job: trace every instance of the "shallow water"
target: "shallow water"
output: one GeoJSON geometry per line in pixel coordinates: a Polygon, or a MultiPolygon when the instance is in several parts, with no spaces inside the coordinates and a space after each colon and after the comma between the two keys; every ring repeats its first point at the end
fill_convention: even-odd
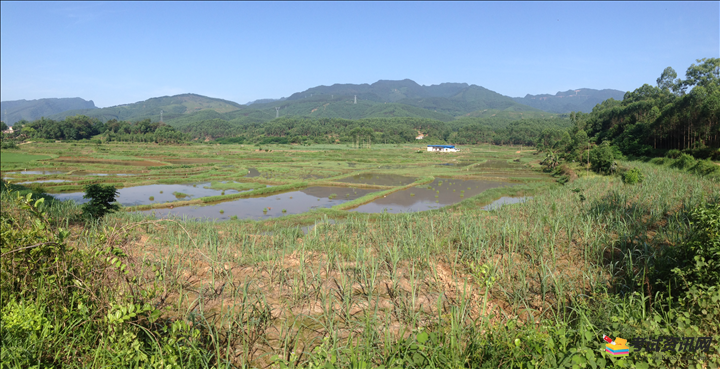
{"type": "Polygon", "coordinates": [[[386,211],[391,213],[414,212],[435,209],[456,203],[465,199],[476,195],[486,190],[499,187],[511,186],[511,183],[473,180],[464,180],[441,178],[436,178],[432,183],[413,187],[392,193],[383,198],[378,199],[370,203],[362,205],[349,211],[368,213],[380,213],[386,211]]]}
{"type": "Polygon", "coordinates": [[[248,174],[244,176],[248,178],[255,177],[261,176],[260,175],[259,171],[255,168],[248,168],[248,174]]]}
{"type": "Polygon", "coordinates": [[[201,206],[187,206],[170,209],[156,209],[141,212],[147,214],[154,213],[156,217],[177,216],[185,216],[193,218],[201,218],[221,220],[228,220],[235,216],[239,219],[246,219],[263,220],[293,214],[300,214],[318,208],[328,208],[363,196],[376,190],[346,188],[342,187],[309,187],[302,190],[269,195],[264,197],[246,198],[209,205],[201,206]],[[335,193],[336,197],[330,198],[335,193]]]}
{"type": "Polygon", "coordinates": [[[86,171],[78,170],[79,171],[74,171],[70,174],[72,175],[83,176],[134,176],[137,174],[121,173],[90,173],[86,171]]]}
{"type": "Polygon", "coordinates": [[[417,178],[408,177],[392,174],[375,174],[369,173],[367,174],[361,174],[337,180],[337,182],[380,185],[387,186],[402,186],[410,184],[414,182],[417,178]]]}
{"type": "Polygon", "coordinates": [[[494,210],[498,209],[504,205],[514,204],[526,202],[534,197],[502,197],[499,199],[494,201],[490,204],[481,208],[484,210],[494,210]]]}
{"type": "MultiPolygon", "coordinates": [[[[119,196],[116,198],[119,203],[125,206],[130,206],[188,200],[195,198],[222,195],[222,190],[204,188],[204,186],[210,186],[210,183],[201,183],[194,186],[191,184],[163,184],[139,186],[122,188],[118,190],[119,196]],[[179,198],[173,194],[175,192],[186,194],[189,196],[179,198]],[[153,200],[148,199],[152,196],[153,200]]],[[[76,203],[81,204],[90,201],[87,199],[83,199],[84,192],[50,194],[58,200],[74,200],[76,203]]],[[[225,190],[225,194],[231,194],[240,192],[235,190],[225,190]]]]}
{"type": "Polygon", "coordinates": [[[15,174],[34,175],[48,175],[59,174],[68,173],[65,171],[22,171],[20,172],[7,172],[7,174],[15,174]]]}
{"type": "Polygon", "coordinates": [[[51,180],[47,180],[29,181],[16,183],[18,184],[22,184],[41,183],[53,183],[70,182],[69,180],[55,179],[51,180]]]}

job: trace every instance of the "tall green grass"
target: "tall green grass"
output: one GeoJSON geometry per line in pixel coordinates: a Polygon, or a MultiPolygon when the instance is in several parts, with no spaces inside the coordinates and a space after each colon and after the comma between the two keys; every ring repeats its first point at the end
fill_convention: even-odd
{"type": "MultiPolygon", "coordinates": [[[[645,277],[661,262],[662,250],[682,245],[695,230],[687,217],[692,210],[720,200],[720,189],[715,181],[668,167],[632,162],[646,176],[642,184],[626,185],[617,177],[584,177],[563,186],[536,183],[516,187],[517,195],[533,195],[533,200],[487,212],[478,208],[500,192],[480,196],[437,211],[406,214],[347,214],[337,223],[323,222],[305,236],[298,226],[304,216],[269,222],[201,222],[190,219],[153,220],[136,213],[117,213],[95,223],[77,224],[72,205],[51,205],[53,224],[73,229],[68,243],[80,250],[120,249],[126,256],[117,256],[129,274],[107,274],[103,297],[108,304],[89,307],[96,315],[84,316],[77,304],[67,305],[68,314],[45,305],[44,292],[7,304],[3,298],[4,317],[37,317],[40,326],[58,327],[39,335],[41,344],[31,334],[3,333],[3,352],[33,352],[29,356],[13,356],[9,366],[34,365],[92,367],[170,365],[182,367],[443,367],[606,367],[611,366],[710,367],[719,363],[720,354],[714,346],[708,359],[684,356],[657,358],[634,352],[624,363],[604,355],[601,337],[713,336],[718,343],[720,311],[713,310],[711,291],[701,291],[691,299],[659,293],[645,277]],[[151,304],[161,315],[153,325],[136,317],[111,326],[102,319],[128,305],[131,301],[151,304]],[[67,354],[41,355],[40,350],[67,354]],[[23,357],[42,358],[22,362],[23,357]]],[[[18,211],[7,196],[3,195],[3,211],[18,211]]]]}

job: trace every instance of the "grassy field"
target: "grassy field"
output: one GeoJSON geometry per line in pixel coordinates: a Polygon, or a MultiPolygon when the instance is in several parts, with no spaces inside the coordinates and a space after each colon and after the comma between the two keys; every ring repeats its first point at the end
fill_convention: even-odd
{"type": "Polygon", "coordinates": [[[16,165],[32,162],[32,161],[50,159],[52,156],[42,155],[35,155],[22,152],[15,152],[8,150],[3,150],[0,154],[0,160],[3,168],[8,167],[19,167],[16,165]]]}
{"type": "MultiPolygon", "coordinates": [[[[272,368],[405,368],[710,367],[720,364],[720,353],[714,344],[703,357],[681,352],[664,355],[635,351],[627,358],[610,357],[604,350],[602,335],[627,338],[670,336],[720,338],[720,315],[717,290],[699,290],[692,296],[663,297],[647,277],[662,266],[664,250],[682,245],[693,234],[692,211],[720,201],[718,182],[677,169],[636,162],[621,165],[639,168],[646,177],[642,184],[626,185],[617,177],[584,175],[562,186],[538,168],[539,155],[509,147],[470,147],[458,154],[418,153],[419,145],[377,147],[373,150],[355,150],[342,146],[305,147],[275,146],[264,147],[222,146],[163,147],[116,144],[109,148],[78,144],[75,157],[101,158],[103,148],[117,155],[166,164],[141,167],[112,163],[31,162],[37,170],[66,170],[66,174],[31,178],[78,178],[71,184],[47,184],[47,189],[74,189],[86,182],[72,171],[134,173],[136,177],[100,177],[92,180],[123,185],[223,180],[289,186],[300,183],[327,183],[363,172],[404,174],[424,183],[431,177],[490,179],[516,182],[516,187],[496,188],[443,209],[407,214],[356,214],[337,209],[326,209],[264,221],[201,222],[178,219],[153,219],[131,212],[119,212],[86,224],[78,220],[79,207],[61,202],[44,208],[53,225],[71,231],[63,241],[83,256],[61,261],[76,269],[58,289],[34,285],[33,293],[14,291],[4,279],[2,296],[19,300],[3,310],[3,366],[134,367],[138,366],[272,368]],[[533,200],[487,212],[479,208],[500,196],[533,195],[533,200]],[[170,163],[169,159],[220,160],[216,163],[170,163]],[[16,322],[22,317],[34,324],[29,329],[16,322]],[[248,168],[256,168],[260,175],[247,178],[248,168]],[[313,225],[304,235],[300,226],[313,225]]],[[[3,215],[12,214],[18,227],[3,226],[4,238],[16,237],[17,229],[36,229],[11,194],[3,193],[3,215]]],[[[68,144],[40,144],[23,150],[66,157],[68,144]]]]}

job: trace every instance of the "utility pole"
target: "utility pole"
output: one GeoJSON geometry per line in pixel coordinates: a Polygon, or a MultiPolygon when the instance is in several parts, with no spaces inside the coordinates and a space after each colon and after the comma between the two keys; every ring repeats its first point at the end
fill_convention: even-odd
{"type": "Polygon", "coordinates": [[[357,104],[357,97],[358,96],[354,95],[354,104],[357,104]]]}
{"type": "Polygon", "coordinates": [[[279,109],[280,109],[279,107],[275,107],[276,111],[276,119],[279,118],[279,109]]]}
{"type": "Polygon", "coordinates": [[[163,110],[161,110],[160,115],[160,122],[163,122],[163,110]]]}

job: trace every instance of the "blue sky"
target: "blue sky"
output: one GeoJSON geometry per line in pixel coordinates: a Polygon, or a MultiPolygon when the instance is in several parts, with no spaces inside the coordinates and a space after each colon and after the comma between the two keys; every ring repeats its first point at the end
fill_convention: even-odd
{"type": "Polygon", "coordinates": [[[45,2],[41,3],[1,1],[0,78],[2,101],[54,97],[79,97],[92,100],[100,107],[136,102],[153,97],[190,92],[245,103],[255,99],[285,97],[314,86],[341,83],[372,83],[383,78],[393,80],[409,78],[424,85],[452,82],[476,84],[508,96],[557,92],[579,88],[633,90],[645,83],[653,84],[665,67],[672,66],[680,77],[697,58],[720,57],[720,2],[273,2],[45,2]]]}

